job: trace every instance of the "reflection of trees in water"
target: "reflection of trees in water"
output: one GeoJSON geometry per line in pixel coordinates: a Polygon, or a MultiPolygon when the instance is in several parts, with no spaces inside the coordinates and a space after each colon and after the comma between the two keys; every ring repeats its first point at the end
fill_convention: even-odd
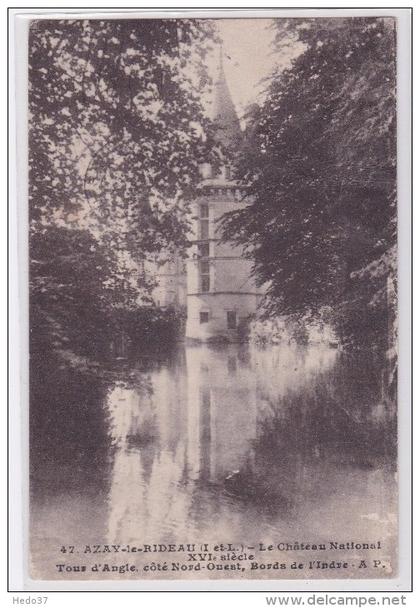
{"type": "Polygon", "coordinates": [[[32,490],[41,494],[50,488],[91,487],[103,484],[103,479],[109,475],[115,439],[112,434],[113,423],[112,414],[103,404],[107,401],[108,395],[119,388],[136,386],[136,390],[148,395],[152,390],[149,375],[133,367],[107,369],[101,369],[99,374],[76,370],[53,359],[33,358],[31,362],[30,381],[30,463],[32,490]]]}
{"type": "MultiPolygon", "coordinates": [[[[236,530],[237,538],[248,535],[255,522],[264,529],[276,529],[284,523],[298,521],[304,530],[310,513],[316,509],[341,510],[345,518],[355,511],[387,518],[393,490],[385,463],[392,462],[395,451],[395,420],[381,399],[381,362],[349,357],[320,349],[276,349],[256,350],[232,346],[223,349],[191,348],[169,362],[156,363],[148,373],[129,365],[107,371],[103,380],[51,366],[55,381],[37,386],[33,431],[33,468],[41,493],[47,486],[58,495],[64,493],[72,505],[94,505],[108,541],[138,539],[139,535],[153,542],[185,541],[203,534],[222,536],[236,530]],[[41,408],[45,397],[47,408],[41,408]]],[[[63,509],[59,498],[55,509],[63,509]]],[[[87,520],[85,533],[93,525],[87,520]]]]}
{"type": "Polygon", "coordinates": [[[52,360],[48,366],[43,366],[43,370],[31,368],[30,437],[30,461],[32,474],[37,477],[38,466],[48,461],[72,465],[75,471],[79,467],[87,467],[101,456],[98,454],[109,446],[107,434],[107,423],[101,406],[106,390],[106,383],[95,381],[81,373],[59,367],[52,360]]]}
{"type": "Polygon", "coordinates": [[[145,445],[155,440],[158,436],[155,406],[152,396],[154,391],[148,378],[140,379],[136,385],[126,381],[117,381],[108,391],[106,402],[106,410],[109,423],[109,432],[114,446],[121,447],[128,445],[145,445]]]}
{"type": "MultiPolygon", "coordinates": [[[[321,478],[331,476],[341,476],[348,466],[356,470],[380,470],[383,466],[394,468],[396,464],[397,438],[395,408],[388,398],[383,396],[382,381],[384,363],[380,359],[358,354],[354,356],[340,355],[322,370],[313,375],[311,365],[307,374],[303,374],[298,385],[292,381],[287,391],[278,391],[276,395],[265,387],[261,394],[268,407],[261,411],[257,426],[257,437],[250,449],[253,457],[244,458],[243,466],[225,479],[225,488],[230,494],[257,504],[264,508],[286,509],[304,495],[306,500],[311,494],[317,495],[321,478]]],[[[281,364],[281,354],[277,353],[277,363],[281,364]]]]}
{"type": "Polygon", "coordinates": [[[379,459],[394,460],[396,455],[396,420],[394,408],[389,409],[389,401],[383,397],[381,381],[382,362],[372,357],[367,360],[365,356],[352,356],[341,355],[331,369],[318,375],[311,384],[302,387],[301,391],[289,391],[276,402],[272,403],[271,414],[261,421],[258,440],[255,445],[256,452],[264,455],[271,454],[274,459],[284,458],[286,454],[301,454],[305,458],[332,458],[345,463],[352,463],[362,467],[373,466],[379,459]]]}
{"type": "Polygon", "coordinates": [[[258,386],[258,399],[266,403],[270,410],[285,393],[301,392],[305,386],[313,384],[320,373],[327,373],[334,365],[337,355],[337,351],[326,346],[320,345],[306,347],[282,345],[266,348],[254,347],[250,349],[251,364],[256,374],[258,386]]]}

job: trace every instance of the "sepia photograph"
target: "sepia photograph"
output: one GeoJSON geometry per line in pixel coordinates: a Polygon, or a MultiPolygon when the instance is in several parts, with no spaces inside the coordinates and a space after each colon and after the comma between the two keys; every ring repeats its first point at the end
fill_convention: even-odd
{"type": "Polygon", "coordinates": [[[142,17],[32,18],[28,35],[29,393],[29,472],[28,576],[35,581],[131,581],[385,580],[399,577],[397,177],[397,18],[388,16],[304,16],[293,10],[290,18],[169,18],[142,17]]]}

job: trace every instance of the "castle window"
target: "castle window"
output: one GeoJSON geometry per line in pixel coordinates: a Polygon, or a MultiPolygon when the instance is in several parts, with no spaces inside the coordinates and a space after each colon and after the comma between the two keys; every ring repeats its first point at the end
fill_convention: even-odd
{"type": "Polygon", "coordinates": [[[200,324],[203,324],[208,322],[209,320],[209,312],[200,312],[200,324]]]}
{"type": "Polygon", "coordinates": [[[201,239],[208,239],[209,237],[209,221],[207,220],[201,220],[200,223],[200,235],[201,239]]]}
{"type": "Polygon", "coordinates": [[[228,329],[235,329],[237,325],[236,322],[236,312],[234,311],[227,311],[227,325],[228,329]]]}
{"type": "Polygon", "coordinates": [[[207,275],[202,275],[201,278],[201,291],[204,292],[209,292],[210,290],[210,277],[207,275]]]}
{"type": "Polygon", "coordinates": [[[208,204],[201,204],[200,207],[200,217],[203,218],[208,218],[209,216],[209,208],[208,204]]]}
{"type": "Polygon", "coordinates": [[[201,261],[200,264],[200,269],[202,274],[209,274],[209,261],[201,261]]]}
{"type": "Polygon", "coordinates": [[[208,242],[206,243],[200,243],[198,246],[198,253],[199,257],[209,257],[209,244],[208,242]]]}

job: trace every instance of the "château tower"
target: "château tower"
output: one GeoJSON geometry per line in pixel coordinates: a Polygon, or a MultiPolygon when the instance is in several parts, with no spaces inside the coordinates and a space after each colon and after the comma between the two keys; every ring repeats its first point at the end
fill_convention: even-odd
{"type": "MultiPolygon", "coordinates": [[[[190,257],[187,261],[187,316],[186,337],[193,340],[208,341],[223,339],[234,343],[241,338],[241,329],[248,317],[255,312],[261,296],[251,276],[251,261],[244,258],[242,248],[232,243],[221,242],[218,221],[222,215],[246,205],[243,201],[244,193],[231,175],[231,168],[227,159],[222,167],[217,169],[209,164],[202,166],[202,194],[193,204],[194,227],[190,257]]],[[[228,155],[236,149],[242,137],[240,125],[225,77],[221,52],[217,78],[214,89],[213,112],[212,118],[216,129],[216,137],[218,142],[228,155]]]]}

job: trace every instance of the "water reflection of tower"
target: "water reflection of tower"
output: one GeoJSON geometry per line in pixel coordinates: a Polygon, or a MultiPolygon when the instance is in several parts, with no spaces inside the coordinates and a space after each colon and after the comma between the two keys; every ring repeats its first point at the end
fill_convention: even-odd
{"type": "Polygon", "coordinates": [[[180,363],[154,370],[151,374],[151,390],[141,390],[140,386],[129,387],[122,384],[117,386],[109,393],[106,405],[109,417],[110,431],[115,447],[111,477],[111,486],[108,499],[109,506],[107,542],[132,542],[137,539],[140,531],[144,540],[150,542],[167,542],[173,539],[179,521],[183,522],[188,520],[188,497],[183,489],[185,462],[186,425],[184,411],[185,396],[183,371],[184,367],[182,352],[179,358],[180,363]]]}
{"type": "Polygon", "coordinates": [[[256,438],[257,412],[256,377],[248,363],[245,349],[236,345],[228,345],[216,348],[203,345],[186,349],[188,412],[188,462],[191,476],[202,481],[220,482],[229,472],[249,466],[252,455],[252,440],[256,438]]]}

